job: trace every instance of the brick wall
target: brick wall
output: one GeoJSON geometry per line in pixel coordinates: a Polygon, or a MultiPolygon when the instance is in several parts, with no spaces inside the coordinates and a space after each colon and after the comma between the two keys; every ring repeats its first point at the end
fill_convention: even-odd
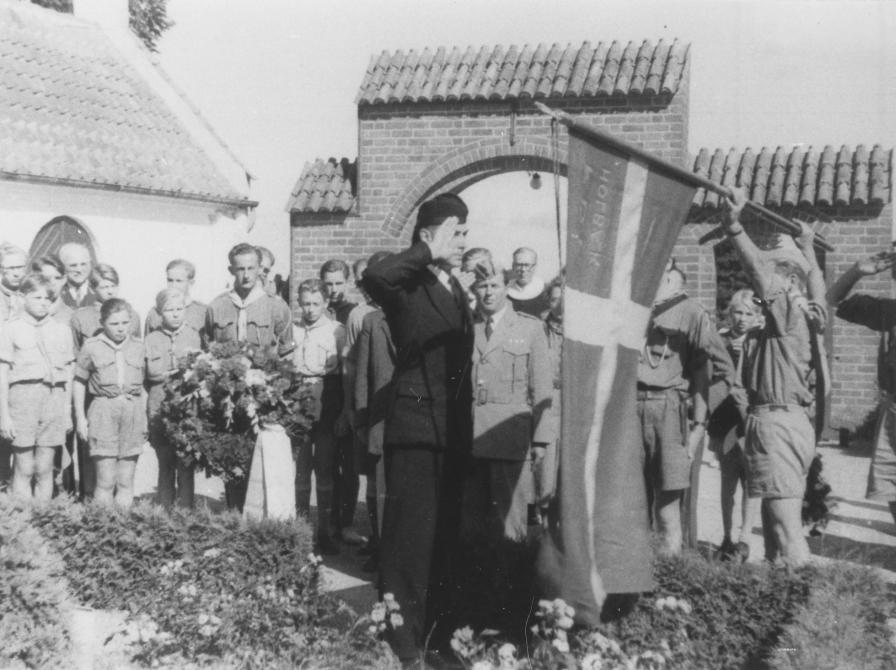
{"type": "MultiPolygon", "coordinates": [[[[832,392],[831,427],[852,429],[861,424],[876,406],[878,397],[876,365],[879,341],[879,335],[867,329],[844,322],[831,313],[830,319],[829,354],[831,359],[832,392]]],[[[829,225],[825,235],[837,251],[827,257],[826,278],[829,284],[837,278],[857,260],[889,246],[892,238],[892,205],[887,205],[876,219],[845,219],[829,225]]],[[[855,291],[885,297],[893,296],[893,283],[888,272],[861,280],[855,291]]]]}
{"type": "MultiPolygon", "coordinates": [[[[408,244],[417,205],[436,192],[462,188],[493,172],[524,169],[550,171],[551,163],[550,119],[525,101],[492,103],[467,101],[460,103],[365,105],[358,108],[359,143],[356,205],[350,214],[291,214],[292,278],[314,277],[320,264],[334,254],[350,261],[381,249],[397,250],[408,244]]],[[[546,100],[548,105],[562,110],[682,166],[687,162],[688,94],[688,74],[687,69],[675,97],[605,97],[586,100],[546,100]]],[[[561,159],[565,169],[566,131],[560,126],[561,159]]]]}
{"type": "MultiPolygon", "coordinates": [[[[295,287],[302,279],[315,276],[321,263],[334,256],[351,261],[381,249],[399,250],[408,244],[417,206],[433,193],[462,188],[494,172],[523,169],[551,171],[550,120],[525,101],[496,103],[474,102],[361,106],[358,110],[359,137],[357,195],[352,213],[328,214],[292,213],[292,304],[295,305],[295,287]]],[[[679,165],[687,165],[689,90],[687,69],[678,92],[673,98],[634,98],[606,97],[587,100],[546,100],[548,106],[565,110],[580,119],[679,165]]],[[[834,387],[830,425],[850,428],[862,422],[875,400],[876,335],[835,320],[830,344],[834,387]]],[[[870,248],[887,246],[891,238],[889,207],[876,219],[844,219],[830,225],[827,235],[838,251],[827,259],[829,276],[840,272],[870,248]]],[[[715,261],[711,245],[699,246],[696,241],[716,224],[694,221],[684,228],[673,252],[688,276],[688,290],[712,313],[715,307],[715,261]]],[[[864,281],[861,287],[884,295],[890,290],[887,277],[864,281]]],[[[565,171],[566,132],[560,127],[561,160],[565,171]]]]}

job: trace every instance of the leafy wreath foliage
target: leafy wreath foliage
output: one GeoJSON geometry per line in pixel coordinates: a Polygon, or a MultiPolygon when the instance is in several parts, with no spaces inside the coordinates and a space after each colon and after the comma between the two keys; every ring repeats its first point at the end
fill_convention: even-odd
{"type": "Polygon", "coordinates": [[[207,352],[192,352],[181,360],[177,369],[165,383],[165,397],[152,429],[160,431],[175,448],[183,462],[227,482],[244,480],[247,476],[253,449],[259,431],[266,424],[279,424],[292,439],[306,435],[312,423],[313,398],[309,385],[295,370],[290,360],[282,360],[275,350],[254,348],[238,343],[230,342],[211,345],[207,352]]]}

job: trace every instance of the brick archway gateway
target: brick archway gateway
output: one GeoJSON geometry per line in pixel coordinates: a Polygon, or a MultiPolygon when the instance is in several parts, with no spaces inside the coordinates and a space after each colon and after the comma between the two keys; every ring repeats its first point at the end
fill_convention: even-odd
{"type": "MultiPolygon", "coordinates": [[[[696,156],[689,155],[689,75],[691,52],[685,43],[587,42],[581,45],[524,45],[380,53],[371,58],[357,97],[358,159],[318,159],[305,165],[287,201],[291,230],[292,304],[298,282],[317,275],[321,263],[332,257],[352,261],[382,250],[396,251],[406,246],[418,204],[439,191],[458,192],[487,177],[518,170],[538,171],[547,176],[553,171],[550,119],[534,109],[535,99],[675,164],[684,165],[716,182],[748,188],[751,198],[789,217],[818,214],[829,221],[826,236],[838,251],[825,258],[829,277],[838,276],[859,257],[889,246],[893,234],[891,196],[892,149],[879,146],[842,147],[835,137],[829,146],[762,146],[760,137],[752,148],[701,149],[696,156]]],[[[869,330],[831,319],[829,349],[834,382],[829,427],[853,429],[877,402],[876,372],[878,336],[869,330]]],[[[717,195],[700,191],[673,252],[688,276],[688,293],[715,312],[719,284],[713,245],[699,245],[700,237],[716,227],[725,207],[717,195]]],[[[891,290],[888,274],[864,279],[861,289],[884,296],[891,290]]],[[[567,132],[560,128],[561,173],[566,174],[567,132]]]]}
{"type": "MultiPolygon", "coordinates": [[[[412,215],[423,202],[437,193],[449,191],[458,193],[477,182],[489,177],[508,172],[519,171],[542,172],[552,174],[554,169],[554,154],[549,137],[544,138],[530,137],[520,140],[511,146],[502,138],[472,143],[439,158],[414,178],[395,202],[382,224],[382,231],[394,237],[410,238],[412,227],[412,215]]],[[[557,158],[561,175],[567,176],[567,150],[564,142],[557,149],[557,158]]]]}

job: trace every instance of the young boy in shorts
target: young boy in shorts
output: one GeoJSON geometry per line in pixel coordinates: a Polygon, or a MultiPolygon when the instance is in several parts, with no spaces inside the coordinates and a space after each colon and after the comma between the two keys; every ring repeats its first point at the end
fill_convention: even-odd
{"type": "Polygon", "coordinates": [[[74,352],[69,328],[50,316],[51,295],[48,281],[41,275],[31,274],[22,281],[23,308],[20,314],[9,321],[0,330],[0,437],[11,442],[13,451],[13,471],[11,492],[15,495],[49,501],[53,490],[53,466],[56,450],[63,444],[67,427],[70,423],[69,405],[74,352]]]}
{"type": "Polygon", "coordinates": [[[802,530],[802,504],[808,471],[815,452],[815,431],[811,415],[815,394],[809,383],[813,365],[813,338],[823,329],[826,318],[824,280],[813,249],[814,233],[808,225],[801,224],[802,232],[795,240],[808,271],[790,259],[764,260],[759,250],[745,232],[739,220],[747,199],[742,190],[735,188],[724,225],[762,304],[765,324],[748,342],[743,365],[743,381],[748,394],[749,406],[745,430],[748,494],[762,498],[761,508],[767,560],[782,559],[787,565],[799,565],[809,560],[809,549],[802,530]]]}
{"type": "Polygon", "coordinates": [[[146,413],[141,398],[143,387],[145,364],[143,344],[130,336],[132,307],[125,301],[115,297],[105,301],[100,310],[102,333],[87,340],[78,354],[74,390],[74,404],[78,437],[89,445],[90,456],[94,463],[96,477],[95,500],[107,504],[113,502],[123,507],[129,507],[133,500],[133,484],[136,465],[146,436],[146,413]],[[94,398],[87,409],[85,401],[88,394],[94,398]]]}

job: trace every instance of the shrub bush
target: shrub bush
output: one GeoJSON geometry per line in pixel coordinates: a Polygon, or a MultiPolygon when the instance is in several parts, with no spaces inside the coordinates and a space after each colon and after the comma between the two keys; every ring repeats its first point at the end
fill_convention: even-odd
{"type": "Polygon", "coordinates": [[[892,586],[888,586],[869,568],[844,564],[831,564],[820,571],[819,579],[815,580],[808,601],[798,608],[791,623],[787,625],[770,663],[773,670],[796,670],[802,668],[861,668],[865,670],[887,670],[896,667],[896,630],[890,627],[896,617],[896,600],[892,586]]]}
{"type": "Polygon", "coordinates": [[[0,667],[62,667],[70,653],[66,624],[71,610],[71,601],[67,591],[64,564],[60,556],[54,553],[29,522],[29,513],[4,494],[0,498],[0,565],[3,571],[0,577],[0,667]]]}
{"type": "Polygon", "coordinates": [[[331,646],[340,634],[334,600],[319,590],[317,559],[310,558],[311,532],[305,521],[247,523],[234,514],[212,515],[207,512],[167,511],[145,504],[124,511],[93,505],[79,505],[59,501],[32,511],[32,522],[64,558],[73,593],[82,603],[98,608],[123,609],[131,614],[127,638],[134,646],[136,660],[150,664],[175,654],[181,661],[203,663],[214,659],[245,667],[289,666],[297,664],[318,645],[331,646]]]}
{"type": "MultiPolygon", "coordinates": [[[[810,588],[818,578],[815,570],[809,568],[795,572],[752,564],[710,563],[694,553],[675,558],[659,558],[655,565],[657,588],[653,594],[641,596],[627,616],[600,625],[594,630],[619,644],[621,653],[630,658],[668,648],[666,667],[711,669],[753,667],[765,662],[797,608],[807,602],[810,588]],[[658,600],[670,597],[688,603],[688,613],[657,605],[658,600]]],[[[535,646],[531,632],[537,589],[533,566],[534,546],[478,537],[463,542],[453,581],[457,585],[451,610],[462,613],[461,625],[470,625],[474,630],[495,629],[501,631],[500,640],[510,642],[543,657],[543,667],[560,667],[569,660],[535,646]]],[[[573,643],[581,655],[590,653],[589,631],[578,630],[573,643]]]]}
{"type": "Polygon", "coordinates": [[[676,558],[661,558],[655,565],[658,588],[652,597],[641,597],[631,614],[599,627],[600,632],[617,640],[625,653],[632,656],[668,644],[671,648],[669,667],[692,668],[754,668],[764,662],[798,607],[806,602],[817,575],[811,567],[794,571],[762,565],[707,562],[698,556],[691,554],[676,558]],[[690,611],[685,613],[657,605],[657,600],[670,597],[688,602],[690,611]]]}

